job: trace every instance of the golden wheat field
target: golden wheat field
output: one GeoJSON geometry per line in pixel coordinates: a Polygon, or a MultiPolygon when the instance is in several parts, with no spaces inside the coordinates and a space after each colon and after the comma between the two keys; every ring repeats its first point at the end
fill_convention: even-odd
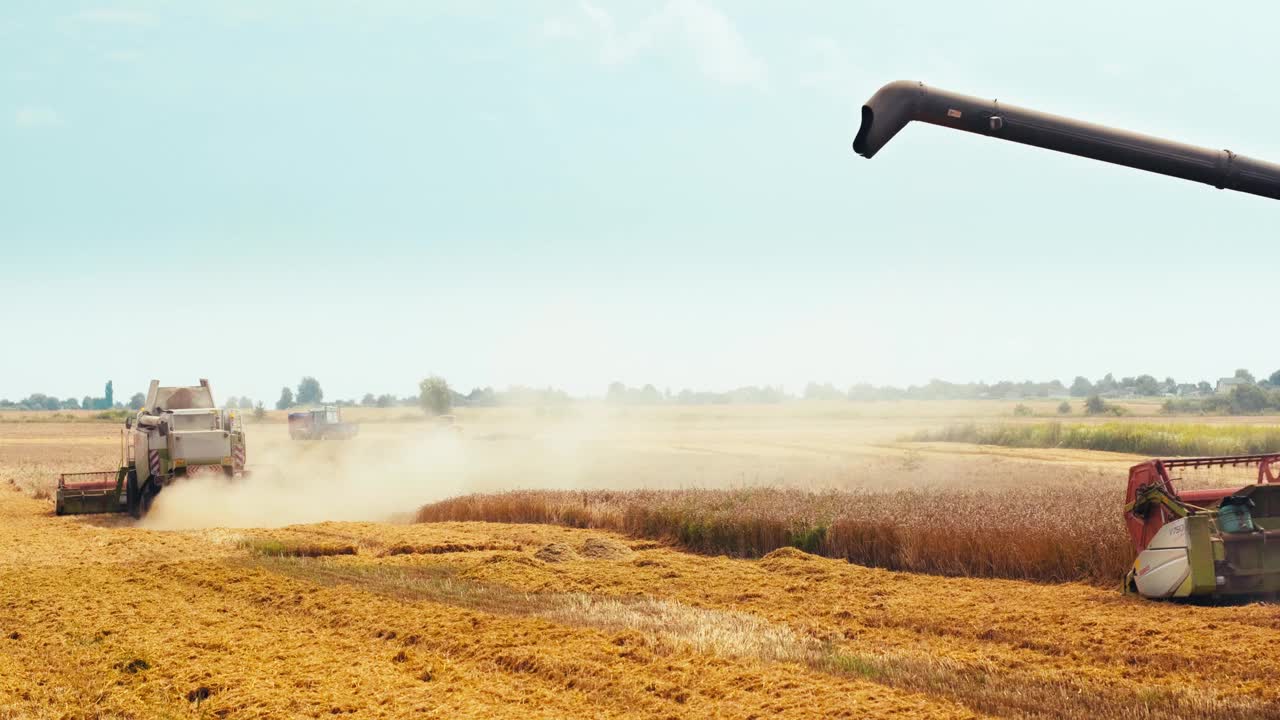
{"type": "MultiPolygon", "coordinates": [[[[1007,417],[1011,404],[901,403],[751,407],[460,411],[460,433],[404,417],[403,411],[353,413],[362,433],[347,443],[291,443],[277,416],[248,426],[250,477],[235,481],[204,479],[166,489],[143,521],[117,516],[55,517],[47,495],[59,471],[109,469],[118,461],[118,428],[114,424],[27,416],[0,423],[0,718],[565,717],[670,718],[829,717],[1280,718],[1280,607],[1261,603],[1219,607],[1150,602],[1125,596],[1102,579],[1015,579],[967,570],[961,554],[947,566],[870,567],[777,545],[724,553],[625,521],[627,503],[663,508],[692,497],[724,518],[772,512],[777,497],[792,497],[791,519],[805,514],[809,495],[840,501],[847,546],[859,523],[886,518],[864,508],[896,496],[894,544],[906,547],[925,516],[953,523],[973,553],[1010,552],[1010,526],[1027,530],[1043,520],[1088,558],[1079,535],[1115,528],[1129,456],[1081,450],[1008,448],[903,441],[904,435],[953,422],[1007,417]],[[555,490],[559,515],[499,517],[494,503],[487,522],[446,518],[461,496],[528,497],[555,490]],[[588,497],[580,512],[562,506],[588,497]]],[[[909,547],[943,548],[938,537],[909,547]]]]}

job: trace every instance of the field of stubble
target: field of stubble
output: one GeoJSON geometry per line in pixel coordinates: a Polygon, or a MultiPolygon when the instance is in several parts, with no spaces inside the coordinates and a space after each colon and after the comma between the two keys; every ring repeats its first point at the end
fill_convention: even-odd
{"type": "Polygon", "coordinates": [[[462,414],[460,434],[369,412],[359,439],[344,445],[291,445],[278,422],[249,426],[250,464],[262,470],[234,486],[171,487],[142,523],[116,517],[56,518],[44,493],[60,470],[110,469],[119,453],[116,426],[90,423],[0,423],[0,718],[161,717],[1041,717],[1280,718],[1280,691],[1272,678],[1280,653],[1280,610],[1270,605],[1203,607],[1140,601],[1097,583],[1030,581],[865,567],[784,547],[754,559],[693,552],[677,540],[545,524],[409,521],[419,507],[471,492],[558,490],[773,492],[844,494],[907,493],[940,517],[950,508],[1000,540],[1001,518],[948,503],[957,491],[1034,499],[1039,491],[1072,486],[1118,499],[1130,458],[1086,451],[1034,450],[899,442],[914,429],[1010,411],[999,404],[897,404],[552,413],[506,410],[462,414]]]}

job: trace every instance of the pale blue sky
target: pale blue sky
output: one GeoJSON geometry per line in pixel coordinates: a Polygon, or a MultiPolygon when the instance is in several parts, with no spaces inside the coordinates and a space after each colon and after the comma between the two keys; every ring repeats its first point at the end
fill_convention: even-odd
{"type": "Polygon", "coordinates": [[[107,377],[130,393],[154,376],[175,384],[209,376],[219,393],[271,399],[305,373],[318,376],[330,397],[411,392],[419,377],[439,372],[457,386],[535,384],[600,394],[608,381],[717,389],[746,384],[889,383],[1151,374],[1210,379],[1243,365],[1263,374],[1280,367],[1280,341],[1269,323],[1276,285],[1275,202],[920,125],[910,127],[871,162],[851,153],[860,104],[881,84],[899,78],[1280,161],[1280,99],[1273,93],[1278,12],[1263,3],[783,3],[676,0],[649,3],[563,2],[9,2],[0,17],[0,326],[0,397],[96,394],[107,377]]]}

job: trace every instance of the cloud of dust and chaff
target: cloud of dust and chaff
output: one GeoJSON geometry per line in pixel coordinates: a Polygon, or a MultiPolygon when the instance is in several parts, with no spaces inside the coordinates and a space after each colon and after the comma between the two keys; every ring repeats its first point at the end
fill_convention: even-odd
{"type": "Polygon", "coordinates": [[[212,475],[178,481],[163,490],[139,526],[150,529],[191,529],[217,527],[269,527],[325,521],[382,521],[408,518],[423,504],[470,492],[490,492],[523,488],[576,488],[583,476],[584,452],[603,431],[600,422],[577,421],[488,427],[460,432],[430,423],[372,423],[364,425],[356,438],[339,441],[290,441],[281,426],[249,426],[249,476],[232,480],[212,475]]]}

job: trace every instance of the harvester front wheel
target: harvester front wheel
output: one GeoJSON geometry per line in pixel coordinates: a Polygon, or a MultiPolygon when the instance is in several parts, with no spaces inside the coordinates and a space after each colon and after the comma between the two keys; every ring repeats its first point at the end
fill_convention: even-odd
{"type": "Polygon", "coordinates": [[[127,476],[126,483],[126,505],[128,513],[131,517],[136,519],[141,517],[141,509],[142,507],[140,489],[138,483],[136,471],[130,470],[127,476]]]}

